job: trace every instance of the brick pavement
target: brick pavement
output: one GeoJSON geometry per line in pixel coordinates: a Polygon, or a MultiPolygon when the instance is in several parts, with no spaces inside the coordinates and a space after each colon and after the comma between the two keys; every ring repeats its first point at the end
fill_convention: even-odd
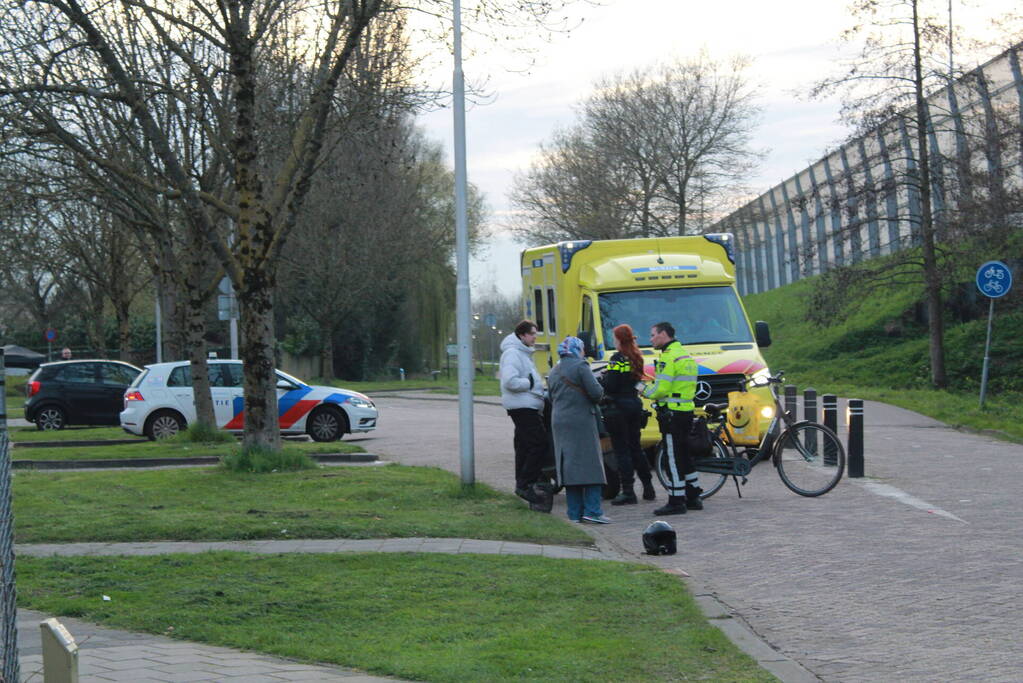
{"type": "MultiPolygon", "coordinates": [[[[71,632],[79,646],[79,672],[82,683],[117,681],[128,683],[183,683],[203,681],[235,681],[249,683],[296,681],[314,681],[354,683],[367,683],[399,680],[370,676],[364,673],[332,666],[297,662],[254,653],[175,640],[169,638],[105,628],[71,618],[60,618],[61,623],[71,632]]],[[[39,622],[48,617],[42,613],[21,609],[18,613],[18,627],[21,681],[41,682],[43,678],[39,622]]]]}
{"type": "MultiPolygon", "coordinates": [[[[934,420],[881,403],[866,402],[866,479],[842,481],[834,491],[820,498],[803,498],[788,491],[767,462],[754,470],[740,500],[731,482],[707,503],[706,510],[670,520],[680,533],[679,555],[660,559],[641,555],[641,531],[653,518],[651,503],[605,509],[614,524],[588,528],[601,546],[687,574],[694,594],[716,599],[772,648],[827,681],[868,681],[1023,680],[1023,612],[1016,606],[1023,580],[1023,540],[1019,520],[1023,513],[1023,446],[953,429],[934,420]],[[885,484],[902,499],[879,494],[877,484],[885,484]]],[[[457,405],[388,398],[377,401],[402,422],[400,433],[380,431],[371,448],[382,455],[400,453],[399,461],[459,470],[457,443],[457,405]]],[[[511,423],[500,406],[480,405],[475,409],[477,479],[507,491],[513,487],[511,423]]],[[[553,514],[564,514],[561,495],[553,514]]]]}

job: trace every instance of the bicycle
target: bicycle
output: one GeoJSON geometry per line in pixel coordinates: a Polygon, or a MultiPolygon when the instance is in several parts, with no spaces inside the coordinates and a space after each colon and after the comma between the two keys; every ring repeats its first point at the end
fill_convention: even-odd
{"type": "MultiPolygon", "coordinates": [[[[744,447],[741,451],[728,427],[727,404],[707,404],[703,406],[708,422],[715,425],[711,428],[712,456],[693,460],[697,471],[711,476],[701,479],[704,499],[713,495],[723,487],[728,477],[732,477],[741,499],[740,476],[744,486],[754,465],[770,457],[784,484],[792,491],[802,496],[813,497],[823,495],[835,487],[842,477],[845,468],[846,454],[840,439],[830,428],[812,421],[799,421],[784,408],[774,387],[782,382],[784,373],[779,372],[776,376],[740,380],[740,391],[747,391],[747,385],[769,387],[775,406],[774,418],[760,443],[754,448],[744,447]]],[[[672,488],[670,455],[662,438],[657,451],[656,474],[664,487],[672,488]]]]}

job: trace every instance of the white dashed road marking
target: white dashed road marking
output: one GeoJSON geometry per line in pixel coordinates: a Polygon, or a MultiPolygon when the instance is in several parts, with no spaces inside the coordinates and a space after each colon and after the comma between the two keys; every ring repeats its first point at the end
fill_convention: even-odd
{"type": "Polygon", "coordinates": [[[967,522],[954,514],[933,505],[893,486],[874,482],[863,482],[861,485],[869,491],[877,495],[892,498],[900,502],[923,511],[967,524],[967,522]]]}

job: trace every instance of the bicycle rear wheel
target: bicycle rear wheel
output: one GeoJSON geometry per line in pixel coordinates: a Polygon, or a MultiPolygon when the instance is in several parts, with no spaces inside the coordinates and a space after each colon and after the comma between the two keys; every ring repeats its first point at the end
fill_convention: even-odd
{"type": "Polygon", "coordinates": [[[820,496],[834,488],[843,475],[846,457],[841,441],[833,431],[822,425],[811,422],[800,422],[786,429],[779,437],[774,447],[773,461],[784,484],[795,493],[809,497],[820,496]]]}
{"type": "MultiPolygon", "coordinates": [[[[655,471],[658,479],[665,489],[673,488],[672,468],[664,439],[657,444],[657,454],[655,471]]],[[[720,490],[727,480],[727,475],[713,473],[699,472],[699,484],[703,491],[701,499],[708,498],[720,490]]],[[[723,443],[715,436],[713,440],[713,458],[728,458],[728,452],[723,443]]]]}

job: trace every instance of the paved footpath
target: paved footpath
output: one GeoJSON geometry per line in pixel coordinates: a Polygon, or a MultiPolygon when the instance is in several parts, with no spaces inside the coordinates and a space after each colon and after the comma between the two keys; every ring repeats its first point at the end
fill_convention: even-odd
{"type": "MultiPolygon", "coordinates": [[[[1023,584],[1023,446],[960,431],[915,413],[879,403],[866,402],[866,479],[844,480],[828,495],[809,499],[789,492],[767,462],[754,469],[740,499],[730,482],[698,512],[668,519],[679,532],[679,554],[655,559],[641,554],[641,531],[653,518],[654,504],[604,508],[614,524],[588,527],[601,546],[687,574],[694,594],[717,600],[735,620],[742,621],[780,657],[792,659],[824,681],[1023,681],[1023,611],[1018,607],[1023,584]]],[[[386,420],[374,438],[363,441],[367,450],[411,464],[436,465],[458,473],[457,403],[383,397],[376,399],[386,420]]],[[[499,406],[484,398],[475,410],[477,479],[504,490],[513,489],[511,421],[499,406]]],[[[553,514],[564,514],[562,495],[553,514]]]]}

